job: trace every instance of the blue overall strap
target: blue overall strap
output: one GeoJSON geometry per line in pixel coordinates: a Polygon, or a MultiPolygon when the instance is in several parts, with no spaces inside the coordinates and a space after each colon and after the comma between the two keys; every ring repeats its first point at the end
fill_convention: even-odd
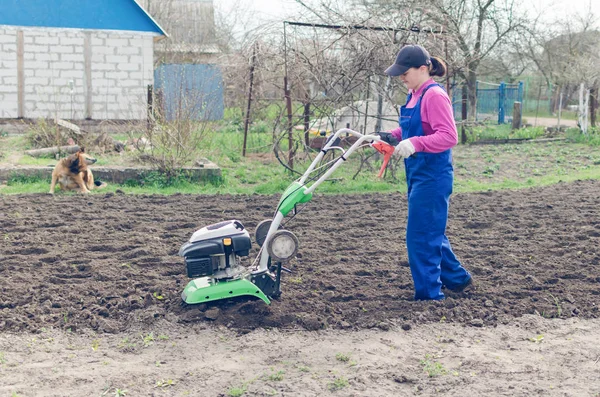
{"type": "Polygon", "coordinates": [[[405,105],[401,107],[399,119],[399,124],[402,130],[402,140],[416,136],[423,136],[421,125],[420,107],[422,99],[427,91],[434,86],[440,86],[436,82],[425,87],[414,107],[410,108],[406,107],[412,98],[412,92],[407,96],[407,100],[405,105]]]}

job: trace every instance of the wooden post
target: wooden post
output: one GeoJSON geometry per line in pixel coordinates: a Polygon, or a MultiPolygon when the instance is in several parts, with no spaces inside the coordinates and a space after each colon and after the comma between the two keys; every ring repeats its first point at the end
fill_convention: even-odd
{"type": "Polygon", "coordinates": [[[294,155],[293,154],[293,138],[292,107],[291,96],[289,87],[288,83],[288,79],[287,74],[284,78],[284,89],[286,105],[288,121],[288,164],[289,168],[293,170],[294,155]]]}
{"type": "Polygon", "coordinates": [[[154,85],[151,84],[147,85],[147,133],[151,133],[153,126],[153,86],[154,85]]]}
{"type": "Polygon", "coordinates": [[[367,83],[365,101],[365,111],[364,122],[364,126],[361,132],[366,135],[370,132],[380,132],[378,131],[371,131],[367,132],[369,105],[370,94],[371,75],[367,76],[367,83]]]}
{"type": "Polygon", "coordinates": [[[464,83],[462,89],[462,96],[461,117],[462,121],[461,130],[461,143],[464,144],[467,142],[467,138],[465,124],[467,120],[467,114],[468,116],[467,108],[468,88],[466,83],[464,83]]]}
{"type": "Polygon", "coordinates": [[[561,86],[561,91],[559,97],[558,114],[557,125],[557,129],[560,130],[560,126],[562,110],[563,95],[562,91],[562,87],[561,86]]]}
{"type": "MultiPolygon", "coordinates": [[[[377,99],[377,115],[375,128],[375,132],[380,132],[382,129],[382,124],[383,102],[383,92],[379,91],[378,90],[377,99]]],[[[379,85],[381,86],[383,83],[383,76],[379,76],[379,85]]],[[[389,76],[388,76],[387,80],[386,89],[389,84],[390,80],[389,76]]],[[[387,93],[387,88],[386,91],[387,93]]]]}
{"type": "Polygon", "coordinates": [[[253,87],[254,75],[256,56],[256,43],[253,49],[253,53],[251,61],[250,72],[250,77],[248,97],[246,114],[244,126],[244,130],[243,147],[242,156],[244,157],[246,156],[247,136],[249,127],[251,106],[252,98],[253,87]]]}
{"type": "Polygon", "coordinates": [[[521,128],[522,120],[522,103],[517,101],[515,101],[513,107],[513,115],[512,126],[512,130],[516,130],[521,128]]]}
{"type": "Polygon", "coordinates": [[[595,112],[597,100],[596,102],[596,92],[597,92],[596,88],[592,87],[591,89],[590,87],[589,107],[590,123],[591,127],[595,128],[596,116],[595,112]]]}
{"type": "Polygon", "coordinates": [[[310,142],[309,141],[310,119],[310,99],[308,93],[306,93],[305,101],[304,106],[304,134],[305,144],[308,148],[310,142]]]}

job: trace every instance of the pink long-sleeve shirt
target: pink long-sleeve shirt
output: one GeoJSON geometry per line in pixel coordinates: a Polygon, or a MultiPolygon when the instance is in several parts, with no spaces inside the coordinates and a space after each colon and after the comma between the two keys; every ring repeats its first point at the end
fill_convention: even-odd
{"type": "MultiPolygon", "coordinates": [[[[424,132],[424,136],[408,138],[414,147],[416,152],[440,153],[455,146],[458,142],[458,136],[453,114],[452,104],[446,92],[440,86],[436,86],[429,89],[421,101],[421,111],[422,127],[424,132]]],[[[428,86],[436,82],[432,79],[428,79],[416,92],[412,92],[412,97],[406,107],[410,108],[414,107],[417,103],[424,89],[428,86]]],[[[402,137],[402,129],[399,127],[389,132],[400,141],[402,137]]]]}

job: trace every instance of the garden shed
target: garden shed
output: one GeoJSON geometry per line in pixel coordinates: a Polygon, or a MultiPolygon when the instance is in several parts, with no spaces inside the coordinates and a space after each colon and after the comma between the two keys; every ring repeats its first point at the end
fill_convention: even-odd
{"type": "Polygon", "coordinates": [[[154,42],[166,36],[165,32],[151,16],[134,0],[98,0],[92,1],[70,0],[0,0],[0,118],[40,118],[139,120],[147,118],[147,85],[153,84],[154,68],[154,42]]]}

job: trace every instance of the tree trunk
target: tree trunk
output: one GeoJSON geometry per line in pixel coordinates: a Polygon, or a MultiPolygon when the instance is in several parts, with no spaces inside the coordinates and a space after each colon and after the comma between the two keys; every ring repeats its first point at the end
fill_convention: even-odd
{"type": "Polygon", "coordinates": [[[470,68],[467,79],[468,94],[469,114],[468,116],[469,120],[475,120],[476,115],[477,103],[477,83],[476,85],[477,77],[476,72],[470,68]]]}

